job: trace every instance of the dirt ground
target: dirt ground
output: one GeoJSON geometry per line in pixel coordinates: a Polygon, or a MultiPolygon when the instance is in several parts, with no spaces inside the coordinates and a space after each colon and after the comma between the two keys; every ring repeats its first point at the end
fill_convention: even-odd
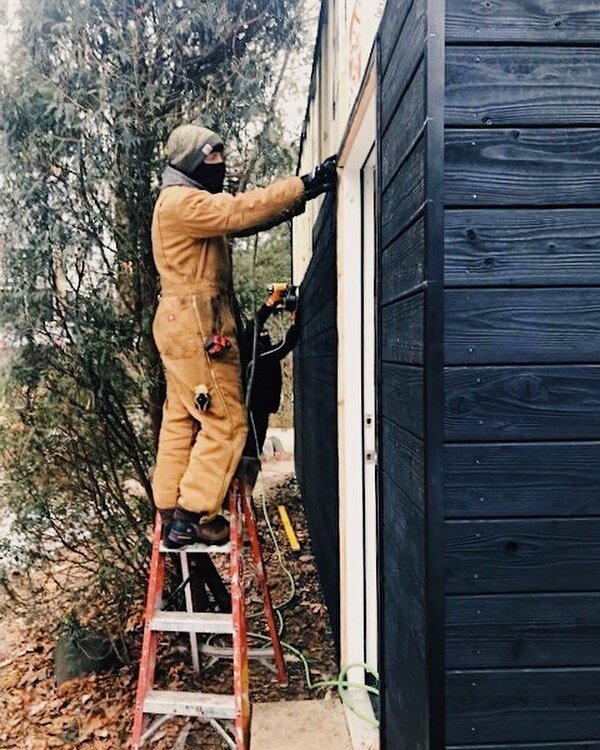
{"type": "MultiPolygon", "coordinates": [[[[136,683],[141,627],[133,631],[132,663],[116,671],[88,676],[70,681],[58,688],[53,677],[52,661],[54,641],[38,629],[6,616],[0,623],[0,750],[45,750],[52,748],[95,750],[120,750],[128,748],[136,683]]],[[[311,550],[306,523],[290,456],[277,456],[264,462],[264,479],[266,507],[287,564],[295,580],[296,591],[292,601],[284,610],[285,625],[283,639],[304,653],[310,664],[312,681],[333,678],[337,672],[331,633],[311,550]],[[279,504],[285,504],[301,545],[300,553],[292,553],[282,528],[277,510],[279,504]]],[[[188,637],[167,635],[160,642],[157,670],[157,685],[164,688],[231,693],[231,663],[222,661],[204,668],[201,681],[190,667],[188,637]]],[[[311,692],[306,688],[303,665],[292,655],[288,665],[290,686],[285,689],[280,688],[272,671],[254,660],[250,666],[251,698],[253,702],[325,697],[325,691],[311,692]]],[[[227,747],[209,726],[179,719],[164,726],[147,746],[154,750],[220,750],[227,747]]],[[[290,581],[280,567],[261,512],[261,492],[258,486],[255,499],[267,568],[275,604],[288,600],[290,593],[290,581]]],[[[247,592],[248,611],[260,613],[260,601],[255,584],[247,592]]],[[[252,619],[251,630],[264,633],[264,620],[259,617],[252,619]]]]}

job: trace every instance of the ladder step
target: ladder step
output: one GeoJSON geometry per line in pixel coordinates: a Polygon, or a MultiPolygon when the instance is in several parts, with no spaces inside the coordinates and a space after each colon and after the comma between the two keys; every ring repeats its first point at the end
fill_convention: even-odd
{"type": "Polygon", "coordinates": [[[193,554],[207,553],[210,554],[216,553],[221,554],[230,554],[231,546],[229,542],[222,545],[191,544],[181,548],[175,549],[168,547],[161,541],[160,548],[160,552],[174,554],[178,553],[193,554]]]}
{"type": "Polygon", "coordinates": [[[144,701],[143,708],[144,713],[165,715],[198,717],[210,719],[235,719],[235,700],[233,695],[201,693],[197,692],[149,690],[144,701]]]}
{"type": "Polygon", "coordinates": [[[155,631],[174,632],[231,634],[233,631],[232,614],[208,612],[204,613],[156,610],[150,624],[151,629],[155,631]]]}
{"type": "MultiPolygon", "coordinates": [[[[199,651],[203,654],[209,657],[228,659],[233,659],[233,648],[230,646],[216,646],[203,643],[199,645],[199,651]]],[[[249,659],[254,659],[265,660],[274,658],[274,649],[261,647],[259,648],[247,648],[247,654],[249,659]]]]}

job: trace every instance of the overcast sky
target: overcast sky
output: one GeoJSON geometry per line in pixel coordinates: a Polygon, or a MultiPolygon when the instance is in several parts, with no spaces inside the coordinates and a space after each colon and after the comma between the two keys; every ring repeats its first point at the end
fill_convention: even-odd
{"type": "Polygon", "coordinates": [[[8,44],[10,36],[11,30],[15,28],[16,21],[15,16],[18,0],[0,0],[0,63],[6,60],[8,44]]]}

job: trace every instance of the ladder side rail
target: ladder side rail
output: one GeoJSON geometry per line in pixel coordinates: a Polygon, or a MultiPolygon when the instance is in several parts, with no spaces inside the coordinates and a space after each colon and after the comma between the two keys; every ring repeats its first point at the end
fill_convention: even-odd
{"type": "Polygon", "coordinates": [[[242,485],[242,501],[247,529],[251,544],[252,555],[264,604],[266,621],[273,648],[275,663],[277,668],[278,680],[281,687],[288,687],[287,671],[276,622],[261,548],[257,530],[256,515],[252,496],[242,485]]]}
{"type": "Polygon", "coordinates": [[[142,738],[144,714],[143,710],[144,702],[147,692],[154,682],[158,641],[158,633],[151,629],[151,622],[159,600],[162,599],[165,571],[165,560],[160,551],[160,546],[162,531],[162,521],[158,512],[155,519],[149,575],[148,591],[145,610],[142,649],[136,694],[134,723],[132,735],[132,750],[139,750],[142,746],[142,738]]]}
{"type": "Polygon", "coordinates": [[[243,511],[241,505],[242,494],[240,487],[240,480],[234,479],[230,490],[231,584],[231,593],[233,628],[233,677],[236,714],[234,723],[236,750],[249,750],[250,711],[246,621],[245,612],[243,566],[243,536],[242,529],[243,511]]]}

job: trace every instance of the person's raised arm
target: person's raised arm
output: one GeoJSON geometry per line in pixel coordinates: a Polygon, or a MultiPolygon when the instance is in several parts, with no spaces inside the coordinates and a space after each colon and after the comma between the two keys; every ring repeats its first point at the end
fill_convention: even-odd
{"type": "Polygon", "coordinates": [[[257,188],[234,195],[227,193],[210,193],[206,191],[190,191],[179,203],[178,207],[182,228],[190,237],[207,237],[234,234],[267,223],[291,209],[301,213],[305,203],[305,187],[300,177],[291,177],[275,181],[265,188],[257,188]]]}
{"type": "Polygon", "coordinates": [[[206,237],[235,234],[266,225],[272,226],[302,212],[307,199],[311,199],[324,192],[329,192],[335,188],[337,175],[336,171],[337,157],[330,157],[322,164],[318,165],[312,173],[298,177],[291,177],[278,180],[263,188],[258,188],[234,195],[226,193],[211,193],[207,191],[191,191],[180,201],[178,209],[182,227],[191,237],[206,237]]]}

